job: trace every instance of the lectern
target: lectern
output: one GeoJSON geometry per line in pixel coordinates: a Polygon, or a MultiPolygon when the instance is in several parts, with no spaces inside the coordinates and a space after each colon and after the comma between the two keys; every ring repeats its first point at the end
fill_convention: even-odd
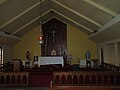
{"type": "Polygon", "coordinates": [[[14,68],[14,72],[20,72],[22,69],[22,61],[19,59],[14,59],[13,62],[14,68]]]}

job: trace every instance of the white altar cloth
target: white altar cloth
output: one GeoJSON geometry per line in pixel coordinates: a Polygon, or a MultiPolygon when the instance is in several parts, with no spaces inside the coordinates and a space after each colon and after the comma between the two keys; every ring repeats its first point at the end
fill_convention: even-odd
{"type": "Polygon", "coordinates": [[[62,68],[64,65],[64,61],[62,56],[60,57],[39,57],[38,64],[38,66],[43,65],[58,64],[62,64],[62,68]]]}

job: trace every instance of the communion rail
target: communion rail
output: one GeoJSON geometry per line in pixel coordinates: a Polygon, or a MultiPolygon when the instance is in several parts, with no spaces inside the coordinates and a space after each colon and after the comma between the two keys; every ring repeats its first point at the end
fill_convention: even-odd
{"type": "Polygon", "coordinates": [[[71,72],[67,71],[69,72],[53,72],[53,81],[52,79],[51,84],[50,86],[51,90],[59,90],[57,89],[66,90],[120,90],[120,74],[119,72],[107,71],[104,72],[100,71],[77,71],[79,72],[72,71],[74,72],[70,71],[71,72]]]}
{"type": "Polygon", "coordinates": [[[108,70],[115,71],[119,71],[120,73],[120,66],[116,66],[108,63],[103,63],[103,69],[108,70]]]}
{"type": "Polygon", "coordinates": [[[1,71],[0,76],[0,87],[13,86],[28,86],[28,79],[29,73],[25,72],[6,72],[2,73],[1,71]]]}

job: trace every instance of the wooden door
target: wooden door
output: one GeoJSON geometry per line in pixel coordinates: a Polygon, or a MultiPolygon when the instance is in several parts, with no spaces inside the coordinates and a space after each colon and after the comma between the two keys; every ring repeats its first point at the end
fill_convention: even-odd
{"type": "Polygon", "coordinates": [[[42,29],[43,27],[43,40],[44,38],[42,48],[42,53],[41,51],[42,56],[50,56],[52,55],[52,51],[53,51],[57,54],[53,54],[56,56],[60,56],[65,54],[67,49],[67,25],[64,23],[54,18],[50,20],[44,24],[43,23],[42,29]]]}

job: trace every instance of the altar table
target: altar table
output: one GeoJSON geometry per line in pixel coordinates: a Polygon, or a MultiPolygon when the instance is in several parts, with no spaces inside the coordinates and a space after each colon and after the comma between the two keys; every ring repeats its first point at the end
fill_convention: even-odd
{"type": "Polygon", "coordinates": [[[62,64],[62,68],[64,65],[64,61],[62,56],[58,57],[39,57],[38,64],[39,68],[41,64],[42,65],[46,65],[57,64],[62,64]]]}

